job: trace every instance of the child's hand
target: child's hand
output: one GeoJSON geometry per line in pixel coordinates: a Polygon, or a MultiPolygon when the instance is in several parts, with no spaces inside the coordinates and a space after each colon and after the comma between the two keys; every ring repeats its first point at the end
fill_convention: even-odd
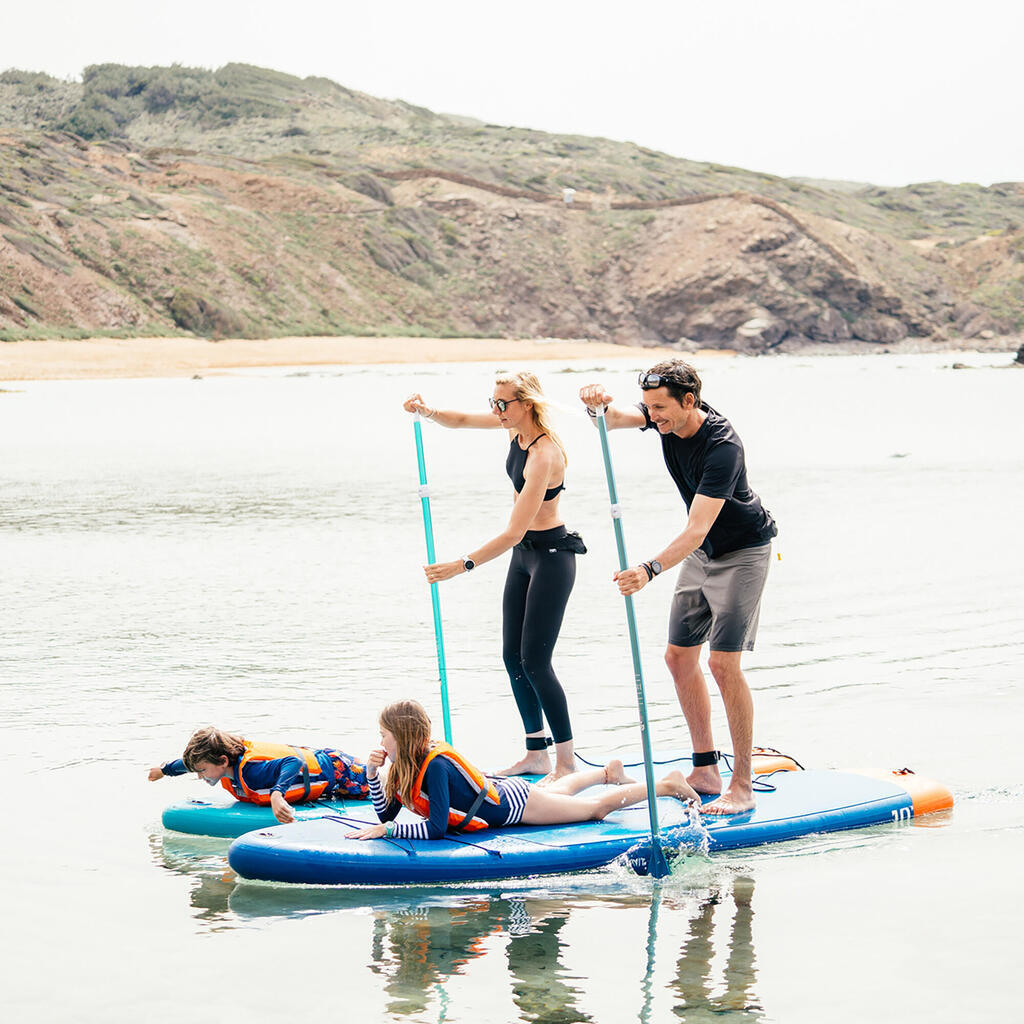
{"type": "Polygon", "coordinates": [[[386,824],[371,825],[356,831],[347,834],[346,838],[365,840],[384,837],[386,833],[386,824]]]}
{"type": "Polygon", "coordinates": [[[158,781],[164,777],[162,767],[153,767],[149,769],[148,776],[148,780],[152,782],[158,781]]]}
{"type": "Polygon", "coordinates": [[[387,758],[387,753],[383,747],[378,747],[371,751],[366,760],[368,778],[375,778],[379,768],[383,766],[387,758]]]}
{"type": "Polygon", "coordinates": [[[294,822],[295,818],[294,811],[279,791],[274,791],[271,795],[271,808],[277,821],[285,824],[294,822]]]}

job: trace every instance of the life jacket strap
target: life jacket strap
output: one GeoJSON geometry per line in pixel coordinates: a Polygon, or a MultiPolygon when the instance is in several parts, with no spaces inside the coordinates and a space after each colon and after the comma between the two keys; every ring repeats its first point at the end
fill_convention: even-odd
{"type": "Polygon", "coordinates": [[[476,798],[463,818],[456,825],[449,825],[449,831],[461,832],[472,821],[486,798],[487,793],[486,788],[481,788],[478,792],[476,798]]]}
{"type": "Polygon", "coordinates": [[[304,790],[302,800],[308,800],[311,790],[309,768],[304,753],[294,746],[290,748],[295,752],[301,764],[303,788],[304,790]]]}

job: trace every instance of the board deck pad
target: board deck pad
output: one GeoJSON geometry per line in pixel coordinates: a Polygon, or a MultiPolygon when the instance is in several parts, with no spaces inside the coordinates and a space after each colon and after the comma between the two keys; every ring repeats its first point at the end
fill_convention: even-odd
{"type": "MultiPolygon", "coordinates": [[[[623,856],[637,873],[646,873],[651,841],[647,804],[614,812],[603,821],[555,826],[521,826],[421,841],[382,839],[361,841],[345,837],[364,820],[374,820],[372,806],[363,803],[354,815],[351,802],[343,812],[254,830],[234,840],[229,850],[229,864],[244,878],[311,884],[408,884],[483,881],[582,871],[604,866],[623,856]]],[[[805,835],[907,820],[914,815],[914,799],[895,773],[884,778],[826,770],[777,771],[765,780],[772,790],[758,793],[755,810],[731,816],[702,816],[695,824],[683,802],[670,798],[659,798],[658,809],[663,844],[669,854],[685,850],[714,852],[786,840],[805,835]]],[[[677,765],[660,762],[658,775],[677,765]]]]}

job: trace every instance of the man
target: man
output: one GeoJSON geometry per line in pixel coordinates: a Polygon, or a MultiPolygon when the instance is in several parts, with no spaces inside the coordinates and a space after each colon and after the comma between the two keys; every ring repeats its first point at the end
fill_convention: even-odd
{"type": "Polygon", "coordinates": [[[638,377],[644,401],[633,408],[613,408],[611,395],[600,385],[583,386],[579,395],[592,418],[603,405],[607,428],[657,429],[667,468],[689,509],[685,529],[651,560],[614,574],[622,595],[637,593],[665,569],[681,564],[671,608],[666,659],[691,736],[694,768],[688,780],[697,792],[719,796],[701,809],[704,813],[735,814],[755,808],[751,774],[754,704],[740,664],[742,652],[753,649],[760,606],[776,525],[747,482],[743,445],[728,421],[701,400],[701,381],[695,370],[681,359],[659,363],[638,377]],[[732,779],[724,794],[712,735],[709,694],[698,659],[704,642],[710,643],[709,667],[722,696],[733,746],[734,761],[732,779]]]}

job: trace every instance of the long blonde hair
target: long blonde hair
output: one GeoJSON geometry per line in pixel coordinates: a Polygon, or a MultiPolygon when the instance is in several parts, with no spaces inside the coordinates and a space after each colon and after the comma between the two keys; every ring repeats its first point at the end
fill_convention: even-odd
{"type": "Polygon", "coordinates": [[[524,371],[499,377],[494,383],[511,386],[514,390],[516,399],[531,403],[534,421],[540,431],[548,436],[558,448],[566,466],[568,461],[565,447],[552,427],[552,416],[551,407],[543,392],[538,378],[531,372],[524,371]]]}
{"type": "Polygon", "coordinates": [[[423,706],[414,700],[401,700],[388,705],[380,712],[379,725],[393,734],[396,742],[397,754],[388,772],[385,785],[385,795],[389,801],[399,797],[407,807],[411,804],[412,785],[431,746],[431,722],[423,706]]]}

